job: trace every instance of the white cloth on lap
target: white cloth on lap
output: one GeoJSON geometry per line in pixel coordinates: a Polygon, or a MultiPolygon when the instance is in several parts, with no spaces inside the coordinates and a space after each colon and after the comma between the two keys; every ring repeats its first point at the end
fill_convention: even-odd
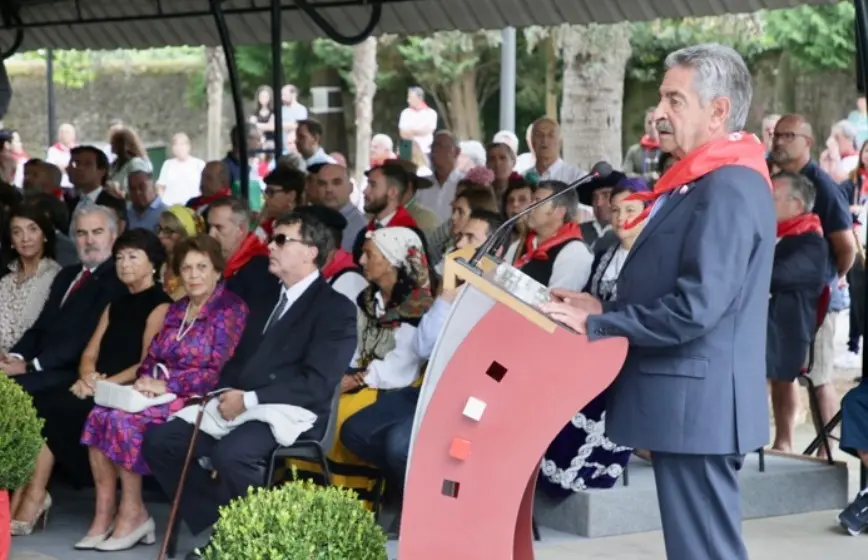
{"type": "MultiPolygon", "coordinates": [[[[245,411],[233,420],[229,421],[222,417],[218,409],[218,399],[213,399],[207,404],[200,427],[201,431],[218,440],[226,436],[235,428],[246,422],[253,421],[259,421],[268,424],[277,443],[281,446],[291,446],[301,434],[311,429],[317,419],[317,415],[303,408],[297,406],[281,404],[263,404],[257,405],[245,411]]],[[[199,405],[191,405],[182,409],[170,418],[178,418],[190,424],[195,425],[199,410],[199,405]]]]}

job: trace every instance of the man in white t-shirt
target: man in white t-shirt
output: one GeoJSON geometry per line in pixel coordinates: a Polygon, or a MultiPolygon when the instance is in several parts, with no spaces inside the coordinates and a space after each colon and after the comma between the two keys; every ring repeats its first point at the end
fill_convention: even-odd
{"type": "Polygon", "coordinates": [[[161,169],[156,186],[158,195],[166,205],[183,204],[200,194],[199,185],[205,162],[198,158],[190,156],[191,144],[189,137],[185,133],[181,132],[175,134],[172,139],[172,153],[174,157],[165,161],[161,169]]]}
{"type": "Polygon", "coordinates": [[[72,124],[64,123],[59,126],[57,134],[57,142],[47,149],[46,161],[54,165],[60,169],[63,174],[60,186],[67,188],[72,188],[72,184],[69,180],[66,170],[70,162],[70,150],[77,145],[76,130],[72,124]]]}
{"type": "Polygon", "coordinates": [[[426,155],[430,152],[434,133],[437,128],[438,115],[436,111],[428,106],[425,100],[424,90],[420,87],[412,87],[408,89],[407,107],[401,112],[398,125],[401,139],[415,141],[426,155]]]}

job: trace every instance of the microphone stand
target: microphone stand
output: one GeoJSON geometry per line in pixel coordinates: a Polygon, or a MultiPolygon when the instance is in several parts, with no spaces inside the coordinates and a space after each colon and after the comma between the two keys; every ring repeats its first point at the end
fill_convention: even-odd
{"type": "Polygon", "coordinates": [[[482,257],[490,253],[492,249],[503,235],[508,232],[513,225],[522,217],[539,207],[549,202],[565,193],[576,189],[580,186],[586,184],[595,179],[603,179],[609,176],[612,172],[611,166],[605,162],[597,162],[589,173],[570,184],[564,189],[554,193],[541,200],[537,201],[507,220],[489,236],[477,250],[468,263],[469,267],[476,268],[482,257]]]}

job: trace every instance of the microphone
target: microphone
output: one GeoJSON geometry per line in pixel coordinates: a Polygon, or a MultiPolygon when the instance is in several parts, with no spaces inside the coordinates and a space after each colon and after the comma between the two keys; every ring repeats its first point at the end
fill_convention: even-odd
{"type": "Polygon", "coordinates": [[[507,220],[489,236],[473,255],[468,264],[473,267],[476,267],[481,258],[489,253],[504,233],[508,231],[520,218],[564,193],[571,191],[594,180],[606,178],[612,174],[613,168],[608,162],[600,161],[593,166],[590,172],[577,180],[569,184],[567,188],[534,203],[507,220]]]}

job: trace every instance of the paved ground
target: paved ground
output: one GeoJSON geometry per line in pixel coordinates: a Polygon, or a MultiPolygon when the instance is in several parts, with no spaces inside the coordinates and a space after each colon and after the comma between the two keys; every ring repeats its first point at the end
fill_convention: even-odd
{"type": "MultiPolygon", "coordinates": [[[[750,558],[754,560],[776,560],[786,558],[797,560],[813,560],[828,556],[831,551],[838,558],[865,558],[868,550],[868,537],[849,537],[839,530],[835,519],[837,510],[800,515],[747,521],[743,525],[750,558]]],[[[608,538],[586,539],[558,533],[542,528],[543,541],[537,545],[536,560],[572,560],[580,558],[593,558],[597,560],[654,560],[666,558],[660,531],[608,538]]],[[[99,556],[95,553],[75,552],[70,547],[86,530],[92,508],[87,495],[82,495],[53,511],[47,531],[30,537],[14,539],[11,560],[84,560],[99,556]]],[[[157,555],[157,547],[140,547],[131,551],[106,556],[115,560],[151,560],[157,555]]],[[[851,387],[861,372],[854,369],[838,369],[835,384],[841,396],[851,387]]],[[[839,319],[835,348],[842,357],[846,354],[847,316],[843,313],[839,319]]],[[[837,459],[847,461],[850,468],[850,493],[854,494],[858,490],[859,464],[847,455],[835,453],[837,459]]],[[[797,440],[799,450],[805,447],[814,435],[811,426],[803,423],[798,429],[797,440]]],[[[181,550],[186,550],[195,544],[190,535],[184,534],[181,540],[181,550]]],[[[155,517],[165,516],[165,504],[154,506],[155,517]]],[[[389,546],[390,556],[394,558],[397,543],[391,542],[389,546]]],[[[158,519],[158,527],[162,528],[165,522],[158,519]]]]}

